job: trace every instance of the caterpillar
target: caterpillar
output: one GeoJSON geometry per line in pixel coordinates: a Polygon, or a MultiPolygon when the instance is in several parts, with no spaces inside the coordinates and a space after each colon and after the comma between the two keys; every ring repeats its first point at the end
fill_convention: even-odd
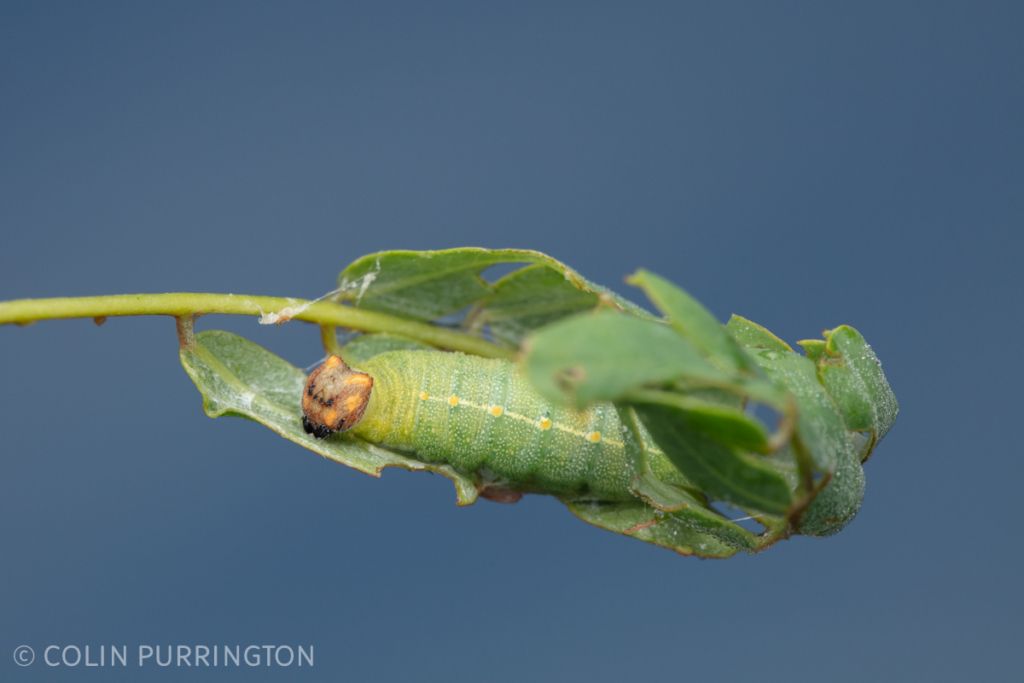
{"type": "MultiPolygon", "coordinates": [[[[599,403],[582,410],[552,405],[541,397],[510,361],[428,350],[401,350],[382,353],[367,360],[359,371],[351,368],[339,356],[330,356],[308,376],[302,396],[303,428],[320,439],[345,430],[367,441],[411,454],[425,462],[447,464],[479,481],[481,494],[496,501],[514,502],[524,493],[543,493],[580,500],[589,499],[610,502],[632,501],[636,496],[631,487],[637,473],[627,454],[622,424],[613,404],[599,403]]],[[[685,486],[685,481],[664,454],[645,439],[648,465],[658,479],[670,485],[685,486]]]]}
{"type": "Polygon", "coordinates": [[[314,301],[208,294],[162,294],[0,303],[0,323],[59,317],[168,313],[176,318],[181,363],[200,391],[208,416],[242,415],[327,458],[377,477],[386,466],[433,472],[452,480],[460,506],[484,497],[512,503],[527,493],[554,495],[589,524],[687,554],[725,558],[741,550],[757,552],[794,533],[819,536],[836,533],[854,517],[864,496],[863,464],[895,421],[899,406],[872,349],[854,328],[844,325],[823,331],[823,338],[798,341],[803,354],[755,322],[734,315],[724,326],[684,290],[641,268],[627,280],[644,291],[658,315],[586,280],[572,269],[537,251],[464,248],[431,252],[390,251],[361,258],[342,271],[339,288],[314,301]],[[328,358],[309,374],[249,340],[221,331],[194,332],[196,314],[259,312],[262,324],[300,319],[318,323],[328,358]],[[481,273],[495,264],[529,264],[490,283],[481,273]],[[365,332],[339,345],[337,326],[365,332]],[[437,323],[464,311],[458,331],[437,323]]]}

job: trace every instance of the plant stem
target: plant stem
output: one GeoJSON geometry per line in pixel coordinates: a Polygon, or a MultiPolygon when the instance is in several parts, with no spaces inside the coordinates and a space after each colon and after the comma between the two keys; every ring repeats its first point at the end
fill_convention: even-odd
{"type": "Polygon", "coordinates": [[[369,332],[386,332],[411,338],[433,346],[486,357],[511,358],[514,351],[462,332],[387,314],[329,302],[279,297],[184,292],[180,293],[140,294],[12,300],[0,302],[0,324],[27,324],[46,319],[85,318],[143,315],[195,316],[209,314],[229,314],[271,316],[279,324],[295,318],[323,326],[349,328],[369,332]]]}
{"type": "Polygon", "coordinates": [[[343,354],[343,350],[337,339],[337,328],[331,325],[321,325],[320,330],[322,344],[326,353],[341,357],[343,354]]]}

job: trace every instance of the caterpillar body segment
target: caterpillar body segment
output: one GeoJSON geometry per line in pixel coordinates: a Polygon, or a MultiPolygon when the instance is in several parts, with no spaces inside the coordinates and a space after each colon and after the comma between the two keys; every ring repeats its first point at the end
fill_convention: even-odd
{"type": "MultiPolygon", "coordinates": [[[[356,372],[333,356],[310,375],[304,395],[323,395],[322,386],[345,395],[351,409],[363,412],[354,420],[345,415],[333,415],[335,424],[348,424],[352,434],[369,442],[408,453],[425,462],[447,464],[477,481],[481,490],[545,493],[571,500],[641,503],[634,490],[638,470],[614,405],[600,402],[582,411],[550,404],[537,393],[511,362],[447,352],[398,350],[386,352],[364,361],[356,372]],[[358,404],[348,399],[366,385],[373,386],[365,403],[358,404]]],[[[646,469],[666,485],[686,489],[691,485],[646,436],[642,434],[646,469]]],[[[338,430],[303,407],[307,431],[317,435],[338,430]]]]}

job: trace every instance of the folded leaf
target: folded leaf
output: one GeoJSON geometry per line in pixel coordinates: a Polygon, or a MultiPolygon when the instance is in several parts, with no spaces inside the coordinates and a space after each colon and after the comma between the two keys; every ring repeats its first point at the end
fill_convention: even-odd
{"type": "Polygon", "coordinates": [[[597,401],[619,399],[632,390],[651,384],[665,383],[684,378],[719,384],[730,383],[732,376],[716,368],[703,358],[694,346],[665,324],[609,311],[600,311],[580,315],[549,325],[527,339],[523,364],[527,375],[539,391],[550,400],[581,406],[597,401]]]}
{"type": "Polygon", "coordinates": [[[658,445],[685,476],[713,499],[725,501],[746,509],[777,515],[785,514],[794,502],[786,479],[769,464],[760,459],[723,444],[695,428],[688,411],[670,405],[647,403],[633,406],[658,445]]]}
{"type": "Polygon", "coordinates": [[[565,501],[570,511],[584,521],[598,527],[671,549],[683,555],[693,555],[709,558],[727,558],[735,554],[739,548],[693,528],[687,519],[676,514],[661,512],[641,503],[605,503],[565,501]]]}
{"type": "Polygon", "coordinates": [[[260,423],[288,439],[318,454],[373,476],[380,476],[383,469],[389,467],[436,472],[450,479],[456,487],[458,505],[472,504],[478,498],[475,483],[448,466],[423,463],[387,449],[341,434],[321,440],[305,433],[302,427],[300,401],[305,379],[303,372],[257,344],[229,332],[213,330],[196,334],[193,343],[182,348],[180,354],[182,365],[203,396],[204,410],[211,417],[237,415],[260,423]]]}
{"type": "Polygon", "coordinates": [[[724,517],[710,507],[702,493],[689,491],[690,481],[670,482],[666,476],[652,471],[650,452],[654,445],[633,408],[619,406],[618,411],[624,427],[623,434],[626,451],[636,473],[632,487],[633,494],[653,508],[673,515],[696,531],[709,535],[735,548],[749,550],[759,547],[759,539],[756,535],[724,517]]]}
{"type": "Polygon", "coordinates": [[[479,311],[474,314],[474,325],[486,325],[495,339],[512,344],[518,344],[523,337],[532,331],[563,318],[601,306],[601,294],[593,287],[581,287],[579,283],[565,277],[564,273],[547,265],[540,264],[526,267],[509,274],[495,282],[491,294],[484,300],[479,311]]]}
{"type": "Polygon", "coordinates": [[[889,430],[896,418],[898,411],[898,403],[885,377],[877,357],[858,331],[851,327],[843,325],[825,333],[826,341],[824,351],[818,362],[818,371],[823,383],[839,408],[849,429],[870,432],[876,439],[881,439],[889,430]]]}
{"type": "Polygon", "coordinates": [[[679,287],[652,272],[641,269],[628,279],[630,283],[640,287],[676,330],[705,354],[718,366],[727,371],[752,370],[754,364],[741,347],[718,320],[700,303],[679,287]]]}
{"type": "Polygon", "coordinates": [[[524,333],[557,318],[588,308],[606,306],[638,315],[648,315],[641,308],[603,287],[588,281],[571,268],[538,251],[514,249],[457,248],[432,251],[385,251],[361,257],[345,268],[339,276],[340,291],[336,299],[362,307],[420,320],[435,320],[473,308],[471,324],[494,323],[494,339],[515,344],[524,333]],[[513,272],[495,283],[488,282],[481,275],[487,268],[503,264],[526,264],[525,273],[513,272]],[[552,308],[555,299],[561,302],[552,308]]]}
{"type": "Polygon", "coordinates": [[[800,532],[811,535],[825,535],[837,532],[854,517],[862,502],[865,484],[857,435],[849,430],[838,410],[833,398],[820,381],[817,368],[810,358],[770,345],[750,348],[751,353],[767,376],[789,390],[795,398],[797,407],[796,441],[794,446],[809,462],[804,463],[803,477],[810,482],[820,479],[827,482],[803,513],[798,523],[800,532]]]}
{"type": "Polygon", "coordinates": [[[766,328],[750,320],[734,314],[730,318],[725,327],[733,337],[748,351],[761,349],[781,351],[790,351],[794,350],[788,344],[766,328]]]}

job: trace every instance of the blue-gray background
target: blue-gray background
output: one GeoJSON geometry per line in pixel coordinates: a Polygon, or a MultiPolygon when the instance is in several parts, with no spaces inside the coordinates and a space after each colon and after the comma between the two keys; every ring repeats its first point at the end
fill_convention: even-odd
{"type": "MultiPolygon", "coordinates": [[[[723,680],[1020,680],[1021,605],[1019,383],[1021,220],[1024,216],[1022,13],[1017,3],[459,3],[2,3],[0,13],[0,298],[187,290],[314,296],[329,290],[344,263],[371,250],[476,245],[540,248],[629,295],[623,276],[642,265],[680,282],[723,318],[733,311],[758,320],[792,342],[841,322],[858,326],[881,356],[904,411],[867,468],[868,494],[860,516],[836,538],[791,540],[762,555],[721,562],[691,559],[586,526],[548,498],[456,509],[450,484],[440,478],[391,471],[378,481],[319,458],[249,422],[203,417],[198,395],[178,365],[173,323],[163,318],[52,322],[0,329],[0,558],[0,678],[7,680],[175,680],[182,671],[18,669],[9,655],[17,644],[313,643],[314,670],[204,671],[206,680],[723,680]]],[[[263,329],[248,318],[201,321],[245,333],[302,366],[321,355],[316,330],[301,323],[263,329]]]]}

